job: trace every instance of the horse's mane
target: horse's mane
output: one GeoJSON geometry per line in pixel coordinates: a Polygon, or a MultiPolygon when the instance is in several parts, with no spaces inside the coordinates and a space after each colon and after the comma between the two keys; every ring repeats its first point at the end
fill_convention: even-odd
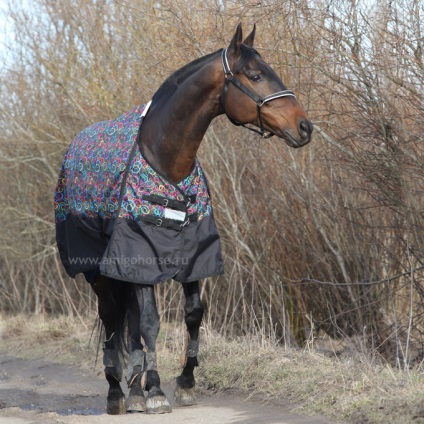
{"type": "Polygon", "coordinates": [[[220,50],[199,58],[189,63],[178,70],[169,76],[163,83],[159,88],[154,95],[152,99],[153,103],[160,101],[163,97],[167,97],[173,94],[179,85],[180,85],[189,77],[196,72],[206,64],[215,58],[222,50],[220,50]]]}
{"type": "MultiPolygon", "coordinates": [[[[213,60],[219,55],[221,55],[222,49],[194,60],[181,68],[169,76],[157,90],[152,99],[153,103],[159,102],[162,98],[170,96],[174,93],[178,86],[182,84],[187,79],[205,65],[213,60]]],[[[259,53],[256,50],[242,44],[241,49],[242,56],[236,65],[234,71],[236,72],[240,69],[254,56],[259,53]]]]}

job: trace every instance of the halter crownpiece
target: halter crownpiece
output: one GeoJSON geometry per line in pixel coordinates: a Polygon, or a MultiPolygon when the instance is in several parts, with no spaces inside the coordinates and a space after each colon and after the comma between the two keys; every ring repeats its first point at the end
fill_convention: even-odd
{"type": "Polygon", "coordinates": [[[221,56],[225,79],[223,93],[221,97],[221,103],[227,116],[231,122],[235,125],[244,127],[259,134],[264,138],[269,138],[273,136],[273,132],[266,135],[263,125],[261,114],[261,107],[266,103],[279,98],[290,96],[296,98],[295,94],[289,90],[285,90],[274,93],[264,97],[260,97],[244,85],[239,79],[235,77],[229,66],[227,55],[227,48],[222,51],[221,56]],[[255,102],[257,106],[260,130],[248,126],[234,120],[227,114],[226,107],[226,100],[228,88],[230,82],[232,83],[255,102]]]}

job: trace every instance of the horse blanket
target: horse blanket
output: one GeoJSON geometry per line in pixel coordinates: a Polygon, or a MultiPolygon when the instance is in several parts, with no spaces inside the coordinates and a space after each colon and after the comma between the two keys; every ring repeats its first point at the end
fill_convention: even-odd
{"type": "Polygon", "coordinates": [[[219,237],[214,220],[210,194],[206,178],[197,158],[191,173],[176,184],[155,170],[141,154],[139,129],[149,106],[138,106],[114,120],[96,123],[83,130],[72,142],[67,152],[61,169],[55,194],[56,239],[61,259],[68,274],[72,277],[83,272],[89,282],[99,272],[103,275],[128,282],[153,284],[172,278],[181,282],[189,282],[224,273],[219,237]]]}

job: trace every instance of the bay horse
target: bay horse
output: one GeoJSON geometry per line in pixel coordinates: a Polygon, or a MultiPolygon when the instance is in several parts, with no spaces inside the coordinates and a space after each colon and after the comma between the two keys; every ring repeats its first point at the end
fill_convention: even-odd
{"type": "Polygon", "coordinates": [[[196,155],[206,130],[215,117],[224,114],[236,125],[241,125],[266,137],[275,135],[295,149],[310,143],[313,127],[293,93],[287,89],[276,74],[253,47],[256,26],[243,42],[242,27],[240,23],[228,47],[193,61],[170,76],[161,86],[147,105],[137,107],[114,120],[94,124],[81,132],[71,144],[63,162],[55,195],[56,238],[62,263],[71,278],[82,272],[97,296],[99,316],[105,331],[103,358],[105,376],[108,382],[107,411],[111,415],[132,412],[166,413],[172,410],[162,389],[157,367],[156,342],[160,325],[155,299],[154,285],[171,278],[182,283],[185,300],[185,319],[188,335],[182,362],[182,374],[176,379],[175,399],[180,406],[195,404],[195,381],[193,372],[198,363],[199,330],[204,311],[200,297],[199,279],[224,273],[218,233],[214,221],[207,182],[196,155]],[[128,345],[129,361],[126,379],[130,394],[126,400],[120,385],[122,378],[121,352],[123,344],[128,345]]]}

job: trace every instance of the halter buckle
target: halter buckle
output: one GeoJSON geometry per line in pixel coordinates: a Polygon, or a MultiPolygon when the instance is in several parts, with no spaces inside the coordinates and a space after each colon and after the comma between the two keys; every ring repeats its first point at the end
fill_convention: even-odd
{"type": "Polygon", "coordinates": [[[224,73],[225,79],[230,80],[232,79],[234,75],[232,71],[230,70],[228,71],[227,71],[224,73]]]}
{"type": "Polygon", "coordinates": [[[228,62],[227,53],[227,49],[224,49],[221,56],[222,64],[224,72],[224,75],[227,80],[231,80],[233,78],[233,74],[231,70],[228,62]]]}

